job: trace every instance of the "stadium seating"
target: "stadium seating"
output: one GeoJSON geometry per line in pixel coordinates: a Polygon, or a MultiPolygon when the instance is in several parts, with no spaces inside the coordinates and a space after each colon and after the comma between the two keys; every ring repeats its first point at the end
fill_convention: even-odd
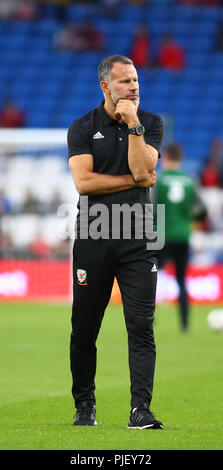
{"type": "MultiPolygon", "coordinates": [[[[156,55],[161,39],[166,33],[170,33],[186,52],[186,69],[182,72],[177,72],[155,68],[147,70],[138,69],[141,89],[141,107],[162,115],[165,122],[165,141],[172,137],[183,144],[185,152],[184,166],[194,177],[198,174],[209,151],[212,140],[217,137],[223,138],[223,129],[221,119],[223,108],[223,51],[216,50],[215,43],[218,28],[223,22],[223,8],[205,7],[176,6],[175,2],[170,6],[152,1],[145,7],[129,6],[123,1],[120,13],[115,20],[104,15],[99,8],[94,8],[84,5],[71,5],[68,9],[68,20],[77,23],[89,17],[98,29],[105,32],[106,40],[106,47],[104,51],[94,52],[71,53],[54,49],[53,37],[61,30],[62,24],[54,16],[53,11],[50,7],[45,10],[45,18],[37,21],[0,21],[0,108],[5,97],[11,95],[19,106],[27,112],[27,127],[32,129],[39,128],[67,128],[73,120],[99,104],[103,97],[97,82],[97,67],[104,56],[118,53],[128,56],[136,27],[142,23],[147,25],[152,39],[152,53],[156,55]]],[[[67,163],[67,151],[65,137],[62,148],[54,147],[55,141],[51,139],[51,145],[38,145],[38,136],[34,147],[27,145],[25,141],[20,151],[15,150],[13,157],[0,162],[7,169],[0,171],[0,185],[10,197],[15,213],[2,216],[2,234],[9,234],[14,246],[19,250],[33,241],[41,234],[44,240],[51,245],[58,244],[58,233],[66,234],[68,224],[73,229],[78,196],[67,163]],[[56,190],[60,191],[61,199],[73,210],[71,223],[66,216],[58,218],[55,213],[25,214],[19,210],[29,187],[41,202],[48,202],[56,190]]],[[[222,190],[204,190],[201,194],[207,205],[211,221],[213,220],[213,233],[196,232],[192,237],[191,246],[206,263],[207,255],[202,258],[200,250],[207,250],[208,245],[213,247],[213,253],[209,253],[211,261],[222,261],[222,209],[223,205],[222,190]]]]}
{"type": "Polygon", "coordinates": [[[144,7],[130,6],[123,4],[120,16],[115,20],[102,15],[99,9],[95,9],[85,5],[71,5],[68,9],[68,19],[76,23],[87,18],[91,19],[98,28],[106,33],[106,47],[104,51],[94,52],[73,53],[57,51],[53,45],[53,37],[61,29],[61,23],[54,17],[50,7],[45,10],[46,17],[35,22],[23,21],[0,22],[0,87],[2,91],[0,99],[1,107],[4,95],[12,95],[19,106],[27,111],[28,117],[27,126],[35,128],[52,127],[68,127],[72,120],[98,104],[102,97],[97,81],[97,67],[103,56],[116,53],[129,54],[134,31],[139,23],[147,24],[151,35],[154,53],[156,53],[160,42],[164,34],[171,33],[178,43],[186,50],[186,70],[179,73],[158,69],[140,71],[142,106],[163,115],[167,113],[172,115],[174,124],[174,138],[184,144],[187,168],[194,173],[199,171],[213,138],[222,135],[222,128],[219,117],[223,110],[223,53],[215,49],[215,40],[218,27],[223,18],[223,9],[216,7],[199,7],[158,5],[152,2],[144,7]]]}

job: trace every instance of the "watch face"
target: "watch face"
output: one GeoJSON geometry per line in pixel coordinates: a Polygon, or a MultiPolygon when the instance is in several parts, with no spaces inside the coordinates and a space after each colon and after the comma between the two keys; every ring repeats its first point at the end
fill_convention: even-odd
{"type": "Polygon", "coordinates": [[[144,132],[144,127],[142,125],[138,125],[137,127],[136,125],[136,131],[137,135],[142,135],[144,132]]]}
{"type": "Polygon", "coordinates": [[[143,134],[144,134],[145,130],[144,126],[140,124],[139,124],[135,126],[129,130],[129,134],[139,135],[139,136],[143,134]]]}

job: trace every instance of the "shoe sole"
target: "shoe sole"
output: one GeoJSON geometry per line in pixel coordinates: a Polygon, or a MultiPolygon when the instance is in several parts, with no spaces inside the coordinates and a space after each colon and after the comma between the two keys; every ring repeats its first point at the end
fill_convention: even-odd
{"type": "Polygon", "coordinates": [[[92,424],[73,424],[73,426],[96,426],[97,425],[97,421],[95,420],[96,421],[92,424]]]}
{"type": "Polygon", "coordinates": [[[137,429],[141,430],[146,429],[163,429],[163,426],[161,425],[156,426],[155,424],[155,427],[152,423],[151,425],[140,426],[136,427],[138,426],[134,427],[132,426],[127,426],[128,429],[137,429]]]}

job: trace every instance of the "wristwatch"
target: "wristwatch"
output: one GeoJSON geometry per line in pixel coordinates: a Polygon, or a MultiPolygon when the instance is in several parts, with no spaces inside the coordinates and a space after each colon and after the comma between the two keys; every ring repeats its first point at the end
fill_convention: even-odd
{"type": "Polygon", "coordinates": [[[145,132],[145,127],[140,124],[137,125],[133,127],[128,129],[128,134],[133,134],[139,136],[143,135],[145,132]]]}

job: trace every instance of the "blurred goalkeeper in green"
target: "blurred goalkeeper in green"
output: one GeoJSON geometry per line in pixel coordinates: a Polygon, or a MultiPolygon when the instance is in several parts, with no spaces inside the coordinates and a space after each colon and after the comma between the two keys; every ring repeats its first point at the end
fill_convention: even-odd
{"type": "MultiPolygon", "coordinates": [[[[157,180],[155,191],[155,197],[156,203],[165,204],[165,247],[158,253],[159,265],[161,269],[169,259],[174,262],[176,269],[176,277],[179,287],[179,306],[181,327],[183,331],[188,331],[189,313],[189,304],[185,278],[189,255],[189,242],[194,214],[194,208],[197,207],[198,200],[193,179],[181,170],[182,150],[181,146],[176,143],[169,143],[164,150],[162,165],[162,170],[157,180]]],[[[202,201],[199,201],[200,206],[202,201]]]]}

